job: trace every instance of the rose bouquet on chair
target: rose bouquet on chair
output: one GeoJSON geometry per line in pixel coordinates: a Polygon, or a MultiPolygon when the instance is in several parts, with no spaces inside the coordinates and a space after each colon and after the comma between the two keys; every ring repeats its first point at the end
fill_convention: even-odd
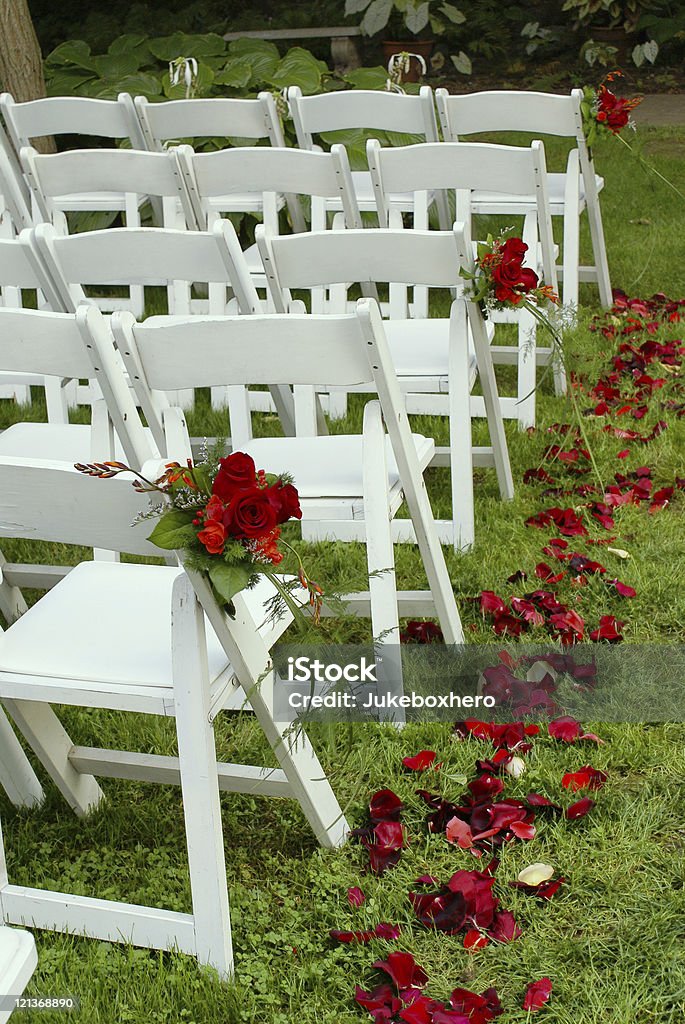
{"type": "Polygon", "coordinates": [[[580,105],[583,118],[583,125],[588,146],[591,148],[600,136],[620,136],[621,131],[626,127],[637,130],[630,113],[642,102],[642,97],[627,98],[615,96],[606,83],[613,83],[616,77],[621,77],[621,72],[615,71],[609,73],[597,87],[585,86],[583,90],[584,98],[580,105]]]}
{"type": "Polygon", "coordinates": [[[153,481],[120,462],[76,464],[75,469],[104,480],[126,472],[134,475],[133,487],[138,491],[161,495],[164,499],[137,517],[136,522],[149,518],[159,518],[148,540],[163,550],[183,550],[185,566],[206,573],[219,602],[231,616],[236,612],[231,599],[242,590],[254,586],[262,575],[268,577],[276,589],[275,615],[280,598],[297,616],[304,608],[294,597],[294,590],[304,589],[314,620],[318,622],[323,600],[322,589],[308,577],[300,557],[281,535],[281,528],[287,521],[302,517],[298,492],[287,473],[276,476],[257,469],[251,455],[238,452],[219,458],[223,446],[220,442],[213,451],[206,452],[206,460],[193,465],[190,459],[185,467],[176,462],[166,464],[164,473],[153,481]],[[287,549],[297,562],[297,574],[288,580],[274,570],[285,558],[280,546],[287,549]]]}
{"type": "Polygon", "coordinates": [[[471,282],[471,298],[480,304],[486,317],[490,310],[513,309],[527,309],[540,325],[551,334],[555,345],[561,349],[561,334],[550,317],[550,312],[559,302],[559,297],[551,286],[541,284],[537,273],[522,264],[529,246],[519,237],[510,235],[510,229],[506,229],[498,236],[488,235],[486,241],[477,243],[477,255],[473,274],[462,267],[460,275],[471,282]]]}
{"type": "Polygon", "coordinates": [[[584,98],[581,103],[581,111],[585,136],[590,150],[598,139],[604,137],[612,137],[617,139],[624,145],[643,167],[671,188],[681,199],[685,199],[682,192],[628,143],[621,133],[627,127],[636,132],[636,125],[631,116],[632,111],[643,101],[641,96],[631,98],[619,97],[606,85],[623,76],[619,70],[608,73],[598,87],[585,86],[583,90],[584,98]]]}

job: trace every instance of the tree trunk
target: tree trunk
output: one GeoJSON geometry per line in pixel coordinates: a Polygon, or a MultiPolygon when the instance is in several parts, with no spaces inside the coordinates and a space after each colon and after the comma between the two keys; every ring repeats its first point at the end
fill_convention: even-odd
{"type": "MultiPolygon", "coordinates": [[[[17,102],[28,101],[46,96],[40,48],[31,17],[27,0],[0,0],[0,83],[4,91],[10,92],[17,102]]],[[[52,136],[33,140],[34,146],[42,152],[55,152],[55,144],[52,136]]]]}

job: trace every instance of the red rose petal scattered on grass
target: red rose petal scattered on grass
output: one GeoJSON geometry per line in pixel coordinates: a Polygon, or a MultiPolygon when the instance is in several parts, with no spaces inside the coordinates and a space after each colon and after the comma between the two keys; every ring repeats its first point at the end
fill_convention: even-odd
{"type": "Polygon", "coordinates": [[[348,901],[352,907],[360,907],[365,901],[366,897],[360,887],[352,887],[347,890],[348,901]]]}
{"type": "Polygon", "coordinates": [[[605,640],[611,643],[621,642],[623,638],[621,630],[625,623],[616,619],[613,615],[605,615],[600,617],[600,625],[588,635],[593,642],[597,642],[605,640]]]}
{"type": "Polygon", "coordinates": [[[463,942],[464,948],[468,950],[476,950],[484,948],[489,944],[490,940],[488,936],[475,929],[469,929],[465,934],[463,942]]]}
{"type": "Polygon", "coordinates": [[[402,764],[407,768],[413,771],[422,771],[432,767],[436,757],[435,751],[423,750],[416,755],[409,757],[409,756],[402,758],[402,764]]]}
{"type": "Polygon", "coordinates": [[[584,797],[567,808],[565,815],[568,820],[575,820],[584,817],[595,805],[595,801],[588,797],[584,797]]]}
{"type": "Polygon", "coordinates": [[[562,786],[575,792],[585,788],[596,790],[602,788],[607,780],[607,774],[600,770],[594,768],[590,765],[587,765],[574,772],[566,773],[562,779],[562,786]]]}
{"type": "Polygon", "coordinates": [[[537,981],[530,983],[527,988],[522,1005],[523,1009],[529,1012],[537,1012],[546,1004],[550,997],[552,990],[552,981],[547,977],[543,977],[537,981]]]}

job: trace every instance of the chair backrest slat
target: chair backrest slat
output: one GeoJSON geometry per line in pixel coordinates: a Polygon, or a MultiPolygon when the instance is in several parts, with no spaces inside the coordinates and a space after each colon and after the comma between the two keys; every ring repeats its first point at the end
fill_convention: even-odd
{"type": "Polygon", "coordinates": [[[74,290],[83,285],[156,284],[178,281],[230,284],[228,264],[216,233],[150,228],[119,228],[61,236],[49,225],[39,225],[34,232],[36,244],[65,301],[75,302],[74,290]]]}
{"type": "Polygon", "coordinates": [[[0,309],[0,368],[4,371],[26,372],[79,379],[93,377],[93,369],[73,314],[47,312],[32,310],[0,309]]]}
{"type": "Polygon", "coordinates": [[[25,171],[35,175],[37,184],[44,195],[50,198],[84,192],[99,192],[108,191],[159,196],[179,196],[179,177],[173,153],[164,154],[130,150],[73,150],[57,154],[41,155],[31,148],[24,148],[20,154],[25,171]]]}
{"type": "Polygon", "coordinates": [[[224,384],[245,385],[316,384],[350,386],[371,382],[372,372],[362,343],[358,320],[353,314],[320,316],[294,314],[214,317],[152,317],[138,324],[130,314],[122,313],[113,317],[114,334],[134,385],[142,373],[148,387],[155,390],[175,390],[182,387],[206,387],[224,384]]]}
{"type": "Polygon", "coordinates": [[[30,140],[41,136],[67,134],[86,135],[115,139],[129,139],[134,148],[143,148],[143,136],[135,114],[131,97],[126,93],[120,94],[116,101],[81,97],[49,97],[17,104],[9,93],[0,95],[0,107],[17,153],[24,146],[30,145],[30,140]]]}
{"type": "Polygon", "coordinates": [[[335,232],[315,232],[290,236],[267,237],[258,225],[257,236],[269,283],[278,289],[305,288],[317,285],[354,282],[391,283],[450,288],[458,287],[460,263],[452,232],[396,229],[350,230],[335,232]],[[273,279],[269,276],[272,267],[276,275],[273,279]]]}
{"type": "Polygon", "coordinates": [[[130,525],[137,516],[149,508],[148,494],[137,494],[132,485],[133,477],[129,474],[104,481],[84,475],[60,462],[2,456],[0,460],[0,537],[20,538],[85,546],[140,555],[159,557],[160,551],[147,540],[153,528],[147,519],[134,527],[130,525]]]}
{"type": "Polygon", "coordinates": [[[200,137],[262,139],[269,139],[275,147],[284,143],[272,95],[263,92],[257,99],[221,98],[199,98],[168,101],[156,103],[147,101],[144,97],[136,97],[135,104],[149,147],[154,149],[164,148],[164,142],[200,137]]]}
{"type": "MultiPolygon", "coordinates": [[[[284,193],[297,203],[297,196],[339,198],[345,213],[346,224],[350,227],[361,227],[362,223],[345,148],[336,144],[329,153],[284,148],[237,148],[205,153],[194,153],[191,147],[183,146],[178,149],[178,161],[184,172],[188,192],[201,208],[195,215],[198,221],[208,213],[207,200],[237,193],[284,193]]],[[[295,228],[304,229],[304,220],[295,228]]]]}
{"type": "Polygon", "coordinates": [[[438,141],[432,90],[426,86],[422,87],[418,96],[401,95],[389,92],[366,90],[351,90],[303,97],[300,88],[294,85],[288,91],[288,98],[300,148],[311,149],[314,143],[313,136],[324,132],[353,129],[366,129],[381,130],[418,135],[429,141],[438,141]]]}
{"type": "Polygon", "coordinates": [[[445,89],[437,89],[436,99],[445,141],[458,141],[460,136],[485,132],[508,131],[517,131],[568,137],[577,137],[577,98],[575,94],[561,95],[520,91],[495,91],[458,95],[449,95],[445,89]]]}
{"type": "Polygon", "coordinates": [[[526,195],[534,194],[537,186],[535,156],[530,147],[520,147],[486,144],[434,143],[420,144],[404,147],[381,147],[377,140],[370,140],[366,150],[373,177],[375,167],[384,193],[440,189],[476,189],[526,195]]]}

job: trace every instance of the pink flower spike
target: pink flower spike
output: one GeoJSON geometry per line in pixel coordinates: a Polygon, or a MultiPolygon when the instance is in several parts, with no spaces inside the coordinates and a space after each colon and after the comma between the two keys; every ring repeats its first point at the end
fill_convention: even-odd
{"type": "Polygon", "coordinates": [[[364,903],[366,898],[360,887],[352,887],[347,889],[347,897],[351,906],[358,907],[364,903]]]}
{"type": "Polygon", "coordinates": [[[547,977],[543,977],[537,981],[530,983],[527,988],[522,1006],[523,1009],[529,1012],[536,1012],[546,1004],[550,997],[552,990],[552,981],[547,977]]]}

